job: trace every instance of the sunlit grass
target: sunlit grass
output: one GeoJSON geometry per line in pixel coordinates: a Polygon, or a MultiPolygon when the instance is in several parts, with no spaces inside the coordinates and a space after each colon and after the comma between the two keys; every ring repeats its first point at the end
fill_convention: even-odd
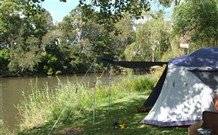
{"type": "Polygon", "coordinates": [[[69,83],[65,85],[60,84],[56,89],[49,89],[48,87],[43,90],[34,89],[32,95],[26,98],[24,102],[19,107],[20,113],[22,116],[22,120],[20,124],[20,130],[18,134],[65,134],[69,133],[74,134],[135,134],[133,133],[142,134],[173,134],[178,132],[178,135],[186,134],[186,129],[182,128],[176,128],[166,129],[138,124],[144,118],[146,114],[142,113],[136,113],[136,107],[141,106],[156,82],[141,76],[139,77],[123,78],[119,83],[113,82],[110,86],[102,85],[98,81],[95,88],[91,88],[85,85],[69,83]],[[125,128],[121,129],[113,129],[113,123],[115,122],[125,124],[125,128]]]}
{"type": "Polygon", "coordinates": [[[0,135],[12,135],[12,134],[7,128],[6,126],[5,128],[5,125],[3,121],[1,119],[0,121],[0,135]]]}

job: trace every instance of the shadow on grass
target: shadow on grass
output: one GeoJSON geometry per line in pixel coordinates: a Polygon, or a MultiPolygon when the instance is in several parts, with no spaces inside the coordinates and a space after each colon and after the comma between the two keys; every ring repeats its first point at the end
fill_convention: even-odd
{"type": "MultiPolygon", "coordinates": [[[[96,105],[95,115],[93,115],[93,111],[86,111],[88,110],[81,111],[81,116],[76,118],[72,119],[72,121],[64,124],[64,122],[59,123],[57,128],[52,132],[52,135],[72,134],[79,135],[116,135],[134,135],[132,134],[141,135],[183,135],[187,134],[187,128],[160,128],[152,126],[139,124],[140,122],[148,113],[136,113],[136,108],[141,105],[142,105],[145,99],[144,95],[137,93],[139,94],[131,95],[119,99],[111,103],[110,108],[109,105],[101,106],[96,105]],[[124,128],[116,128],[115,130],[113,124],[116,122],[120,124],[125,124],[124,128]]],[[[23,134],[39,134],[43,134],[47,135],[52,127],[52,123],[47,123],[46,125],[27,131],[23,132],[23,134]]]]}
{"type": "Polygon", "coordinates": [[[110,109],[109,108],[107,105],[96,110],[96,116],[95,125],[93,125],[87,121],[88,125],[83,125],[84,130],[85,131],[78,134],[108,134],[131,135],[135,134],[140,135],[171,135],[182,135],[187,134],[187,128],[160,128],[152,126],[139,124],[141,123],[139,122],[148,114],[146,113],[136,113],[136,110],[137,106],[142,105],[144,101],[144,98],[133,98],[131,99],[127,98],[127,100],[124,100],[119,102],[113,103],[110,109]],[[120,128],[114,129],[113,123],[117,122],[120,124],[125,124],[125,128],[120,128]]]}

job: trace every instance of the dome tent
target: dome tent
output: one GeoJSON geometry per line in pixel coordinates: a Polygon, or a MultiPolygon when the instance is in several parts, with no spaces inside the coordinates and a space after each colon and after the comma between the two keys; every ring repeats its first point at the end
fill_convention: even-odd
{"type": "MultiPolygon", "coordinates": [[[[214,102],[214,92],[218,87],[218,48],[202,48],[192,53],[176,58],[169,60],[166,72],[161,78],[157,84],[162,80],[162,86],[156,87],[152,93],[157,93],[149,96],[149,99],[156,99],[156,101],[152,100],[153,106],[146,117],[140,122],[144,124],[148,124],[165,127],[168,126],[181,126],[192,125],[197,121],[202,119],[202,115],[203,111],[215,111],[214,102]]],[[[145,106],[150,104],[145,102],[145,106]]]]}
{"type": "Polygon", "coordinates": [[[143,124],[149,124],[157,126],[165,127],[174,126],[186,126],[194,124],[197,121],[202,119],[202,113],[205,111],[215,111],[214,102],[214,91],[218,89],[218,48],[214,48],[203,48],[189,54],[176,58],[171,59],[167,62],[142,62],[126,61],[115,61],[111,59],[102,59],[102,60],[116,65],[125,67],[130,68],[144,68],[150,66],[160,65],[161,66],[165,64],[167,65],[162,75],[146,101],[145,101],[143,106],[148,107],[148,108],[152,107],[149,112],[141,122],[143,124]]]}

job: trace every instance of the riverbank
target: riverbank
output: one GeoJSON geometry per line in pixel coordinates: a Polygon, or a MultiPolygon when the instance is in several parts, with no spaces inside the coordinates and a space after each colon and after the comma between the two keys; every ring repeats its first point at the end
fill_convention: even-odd
{"type": "Polygon", "coordinates": [[[95,89],[84,86],[86,85],[69,84],[62,86],[60,83],[60,87],[55,89],[52,94],[48,89],[43,92],[37,91],[25,100],[19,109],[23,119],[20,124],[20,129],[15,134],[25,135],[40,134],[45,135],[50,134],[54,135],[55,134],[100,134],[147,134],[175,134],[182,135],[187,134],[187,128],[158,128],[146,125],[138,124],[145,117],[146,113],[136,113],[136,108],[142,105],[156,81],[148,79],[144,77],[140,77],[138,78],[124,78],[122,82],[118,83],[114,83],[109,86],[101,85],[101,81],[97,82],[95,89]],[[120,126],[117,128],[113,128],[116,121],[120,126]]]}

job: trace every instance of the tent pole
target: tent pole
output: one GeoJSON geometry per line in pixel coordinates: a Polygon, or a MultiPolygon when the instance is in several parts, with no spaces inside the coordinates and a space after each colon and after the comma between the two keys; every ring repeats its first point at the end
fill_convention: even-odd
{"type": "Polygon", "coordinates": [[[110,67],[109,65],[110,69],[109,74],[109,113],[111,108],[111,103],[112,89],[112,67],[110,63],[110,67]]]}
{"type": "Polygon", "coordinates": [[[93,127],[95,124],[95,117],[96,113],[95,115],[96,103],[96,68],[95,70],[96,64],[96,59],[94,62],[94,75],[93,88],[93,127]]]}

